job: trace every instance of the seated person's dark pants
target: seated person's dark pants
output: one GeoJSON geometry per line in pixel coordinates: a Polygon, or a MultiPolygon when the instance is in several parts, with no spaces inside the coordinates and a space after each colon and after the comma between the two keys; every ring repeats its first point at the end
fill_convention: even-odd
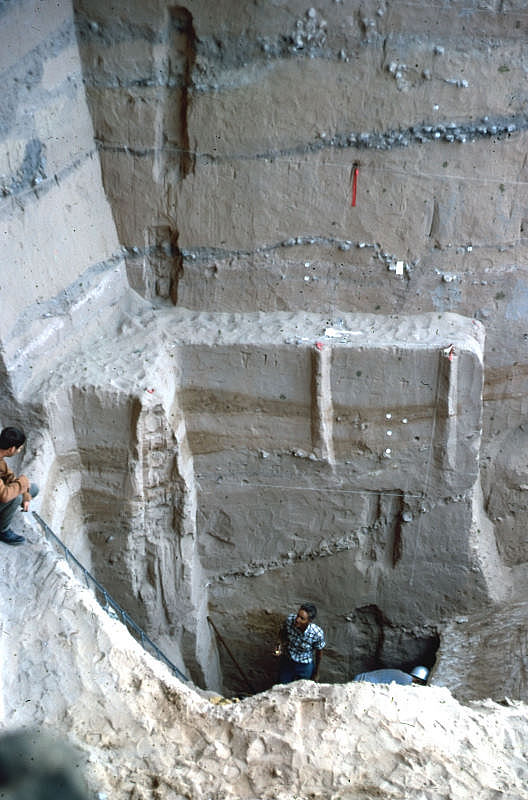
{"type": "Polygon", "coordinates": [[[305,679],[311,679],[315,670],[315,664],[313,660],[307,663],[299,662],[293,660],[286,655],[283,654],[279,666],[279,683],[286,684],[296,680],[305,679]]]}
{"type": "MultiPolygon", "coordinates": [[[[17,509],[20,508],[22,501],[22,493],[6,503],[0,503],[0,532],[6,531],[10,526],[13,517],[17,509]]],[[[32,498],[36,497],[39,490],[37,485],[33,483],[30,484],[29,492],[32,498]]]]}

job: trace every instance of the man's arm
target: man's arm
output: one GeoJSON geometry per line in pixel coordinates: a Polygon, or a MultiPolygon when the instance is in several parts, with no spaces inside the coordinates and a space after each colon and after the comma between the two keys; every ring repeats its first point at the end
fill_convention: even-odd
{"type": "Polygon", "coordinates": [[[276,646],[274,651],[276,655],[281,655],[284,650],[286,643],[287,645],[288,637],[286,625],[286,621],[284,621],[280,629],[276,646]]]}
{"type": "Polygon", "coordinates": [[[8,477],[8,483],[5,479],[0,479],[0,503],[6,503],[14,499],[19,495],[24,494],[24,502],[29,503],[28,496],[30,500],[29,489],[29,481],[27,477],[23,475],[16,477],[11,472],[8,477]]]}
{"type": "Polygon", "coordinates": [[[315,668],[312,680],[317,681],[319,680],[319,671],[322,655],[322,649],[316,649],[315,652],[315,668]]]}

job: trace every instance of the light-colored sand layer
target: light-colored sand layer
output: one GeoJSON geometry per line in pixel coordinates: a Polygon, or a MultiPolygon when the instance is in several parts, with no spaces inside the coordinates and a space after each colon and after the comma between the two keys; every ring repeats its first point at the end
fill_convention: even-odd
{"type": "Polygon", "coordinates": [[[28,530],[28,544],[18,548],[3,547],[0,574],[3,695],[2,729],[39,725],[67,735],[88,754],[87,775],[94,789],[113,800],[159,798],[166,800],[221,798],[400,798],[423,800],[438,798],[528,798],[526,748],[528,720],[524,704],[503,706],[488,700],[462,707],[445,688],[382,686],[364,684],[328,685],[304,682],[271,690],[238,703],[222,704],[171,677],[165,667],[144,654],[120,623],[108,617],[36,530],[28,530]]]}

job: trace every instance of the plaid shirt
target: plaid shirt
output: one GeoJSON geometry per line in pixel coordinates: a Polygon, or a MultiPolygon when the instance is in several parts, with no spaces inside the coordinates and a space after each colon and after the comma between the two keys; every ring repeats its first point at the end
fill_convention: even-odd
{"type": "Polygon", "coordinates": [[[304,631],[299,630],[294,624],[296,614],[290,614],[287,618],[284,624],[287,636],[287,652],[290,658],[294,661],[302,663],[310,663],[313,659],[313,649],[322,650],[326,644],[323,631],[319,626],[311,622],[304,631]]]}

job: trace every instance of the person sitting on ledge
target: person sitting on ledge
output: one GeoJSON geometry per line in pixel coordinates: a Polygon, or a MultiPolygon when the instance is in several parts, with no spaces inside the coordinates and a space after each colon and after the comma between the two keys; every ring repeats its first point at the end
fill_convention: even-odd
{"type": "Polygon", "coordinates": [[[303,603],[296,614],[290,614],[282,625],[279,636],[279,642],[274,653],[281,656],[279,668],[279,682],[285,684],[301,679],[309,679],[318,681],[322,650],[326,645],[323,630],[313,622],[317,612],[316,606],[311,603],[303,603]]]}
{"type": "Polygon", "coordinates": [[[4,459],[11,457],[22,451],[26,441],[26,436],[22,430],[12,427],[6,427],[0,433],[0,542],[12,545],[18,545],[23,543],[26,539],[10,529],[11,521],[19,504],[23,511],[28,511],[30,502],[38,493],[38,487],[24,475],[16,476],[7,466],[4,459]],[[17,501],[21,495],[21,503],[17,501]]]}
{"type": "Polygon", "coordinates": [[[410,674],[398,669],[381,669],[357,674],[353,680],[356,682],[367,682],[377,684],[386,684],[395,683],[403,685],[409,685],[413,684],[426,685],[429,673],[429,670],[423,666],[417,666],[412,669],[410,674]]]}

